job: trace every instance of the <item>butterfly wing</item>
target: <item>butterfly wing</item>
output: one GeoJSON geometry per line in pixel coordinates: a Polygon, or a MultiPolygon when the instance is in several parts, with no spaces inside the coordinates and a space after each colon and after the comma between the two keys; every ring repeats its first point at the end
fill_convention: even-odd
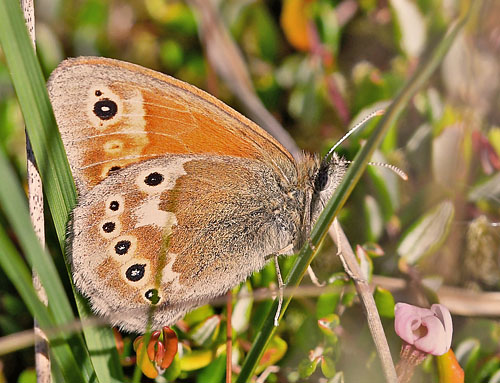
{"type": "MultiPolygon", "coordinates": [[[[82,57],[64,61],[52,74],[48,83],[49,94],[74,177],[80,194],[86,192],[114,171],[135,163],[167,154],[212,154],[254,159],[268,163],[279,171],[290,169],[294,172],[295,163],[291,155],[279,142],[258,126],[212,96],[190,85],[163,74],[132,64],[111,59],[92,57],[82,57]]],[[[284,174],[285,177],[293,177],[293,174],[284,174]]]]}
{"type": "MultiPolygon", "coordinates": [[[[178,80],[135,65],[109,59],[85,57],[64,61],[51,75],[48,86],[55,114],[80,196],[71,224],[70,254],[75,284],[90,299],[94,310],[108,318],[112,323],[130,331],[144,331],[154,305],[153,328],[171,324],[193,307],[223,293],[263,266],[267,255],[277,252],[292,243],[301,223],[303,207],[296,204],[290,188],[296,186],[297,166],[291,155],[271,136],[256,125],[210,95],[178,80]]],[[[301,201],[304,197],[294,194],[301,201]]]]}
{"type": "Polygon", "coordinates": [[[262,268],[266,261],[265,256],[277,252],[292,242],[300,213],[280,187],[275,173],[259,161],[234,157],[197,155],[166,155],[158,158],[131,165],[112,174],[82,197],[73,215],[71,250],[74,280],[79,289],[89,298],[95,311],[107,317],[112,323],[130,331],[145,331],[153,304],[156,309],[152,317],[154,329],[173,323],[192,308],[222,294],[245,279],[253,272],[262,268]]]}

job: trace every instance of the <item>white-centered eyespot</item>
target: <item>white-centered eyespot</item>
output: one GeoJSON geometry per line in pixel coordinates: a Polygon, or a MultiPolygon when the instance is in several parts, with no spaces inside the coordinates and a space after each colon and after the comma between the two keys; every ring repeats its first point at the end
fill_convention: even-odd
{"type": "Polygon", "coordinates": [[[104,238],[109,239],[113,238],[119,235],[121,231],[121,224],[119,220],[115,218],[111,218],[101,221],[101,222],[99,226],[100,233],[104,238]]]}
{"type": "Polygon", "coordinates": [[[120,215],[124,210],[124,199],[122,195],[111,195],[113,196],[108,197],[106,201],[105,202],[105,214],[108,216],[113,216],[120,215]]]}
{"type": "Polygon", "coordinates": [[[168,161],[168,165],[162,166],[152,166],[147,169],[141,169],[135,180],[135,183],[141,191],[151,194],[158,194],[166,190],[172,190],[175,186],[177,179],[186,174],[183,164],[188,160],[184,158],[180,158],[168,161]]]}
{"type": "Polygon", "coordinates": [[[142,287],[149,282],[150,277],[151,273],[149,262],[147,259],[141,258],[134,258],[122,266],[120,270],[122,278],[130,285],[132,285],[135,287],[142,287]]]}
{"type": "Polygon", "coordinates": [[[128,260],[135,254],[137,246],[137,238],[133,236],[129,235],[124,235],[116,238],[110,243],[108,250],[108,254],[114,259],[121,263],[122,263],[128,260]]]}
{"type": "Polygon", "coordinates": [[[156,305],[160,303],[162,299],[161,295],[160,297],[159,294],[158,289],[154,288],[151,288],[144,292],[144,297],[147,303],[154,305],[156,305]]]}
{"type": "Polygon", "coordinates": [[[86,101],[87,115],[92,126],[99,129],[104,129],[111,125],[121,121],[124,112],[123,105],[120,96],[115,93],[108,87],[103,84],[94,84],[90,86],[88,95],[86,101]]]}

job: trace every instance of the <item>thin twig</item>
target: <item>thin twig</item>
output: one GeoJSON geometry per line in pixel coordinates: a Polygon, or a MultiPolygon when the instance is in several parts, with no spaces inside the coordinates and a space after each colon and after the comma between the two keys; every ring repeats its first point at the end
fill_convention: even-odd
{"type": "Polygon", "coordinates": [[[330,228],[330,233],[338,247],[340,258],[348,275],[352,278],[365,309],[368,323],[374,342],[378,352],[387,382],[393,383],[397,383],[398,380],[390,351],[382,324],[376,307],[371,288],[363,276],[360,268],[350,244],[346,236],[340,227],[339,220],[335,219],[333,224],[330,228]]]}
{"type": "MultiPolygon", "coordinates": [[[[45,242],[44,219],[43,194],[41,177],[37,169],[35,160],[29,138],[26,131],[27,172],[28,186],[28,195],[30,216],[34,230],[43,247],[45,242]]],[[[35,317],[34,322],[35,344],[35,360],[37,380],[38,383],[51,383],[51,365],[49,353],[49,347],[47,338],[39,326],[35,317]]],[[[35,50],[35,20],[33,0],[21,0],[21,5],[28,31],[30,35],[33,47],[35,50]]],[[[46,293],[40,282],[38,274],[33,270],[33,285],[40,300],[46,305],[48,305],[48,301],[46,293]]]]}

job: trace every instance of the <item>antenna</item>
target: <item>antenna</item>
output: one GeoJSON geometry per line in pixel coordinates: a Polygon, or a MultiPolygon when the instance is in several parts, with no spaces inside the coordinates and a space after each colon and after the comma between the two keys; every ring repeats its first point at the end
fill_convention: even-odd
{"type": "Polygon", "coordinates": [[[381,109],[370,113],[359,122],[342,137],[329,151],[325,157],[325,159],[329,158],[338,146],[341,144],[351,135],[357,130],[362,127],[365,123],[374,117],[383,115],[385,112],[385,110],[381,109]]]}
{"type": "MultiPolygon", "coordinates": [[[[383,115],[386,111],[382,109],[373,111],[366,116],[351,129],[331,148],[327,154],[324,159],[325,160],[330,157],[337,147],[341,144],[351,135],[357,130],[361,128],[368,121],[374,117],[383,115]]],[[[408,180],[408,176],[404,171],[393,165],[385,163],[375,162],[368,162],[369,165],[380,166],[391,170],[404,180],[408,180]]],[[[352,163],[352,161],[345,161],[348,163],[352,163]]]]}
{"type": "MultiPolygon", "coordinates": [[[[395,165],[379,162],[368,162],[367,164],[369,165],[383,167],[393,171],[395,173],[402,179],[405,181],[409,180],[408,179],[408,175],[402,170],[396,166],[395,165]]],[[[348,164],[352,163],[352,161],[346,161],[348,164]]]]}

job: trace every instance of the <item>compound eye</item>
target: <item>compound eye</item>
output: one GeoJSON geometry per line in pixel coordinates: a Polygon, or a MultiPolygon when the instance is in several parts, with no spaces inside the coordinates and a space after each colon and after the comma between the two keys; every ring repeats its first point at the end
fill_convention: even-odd
{"type": "Polygon", "coordinates": [[[328,168],[326,167],[321,167],[316,177],[315,182],[315,191],[319,192],[325,190],[326,186],[327,186],[329,177],[328,176],[328,168]]]}

